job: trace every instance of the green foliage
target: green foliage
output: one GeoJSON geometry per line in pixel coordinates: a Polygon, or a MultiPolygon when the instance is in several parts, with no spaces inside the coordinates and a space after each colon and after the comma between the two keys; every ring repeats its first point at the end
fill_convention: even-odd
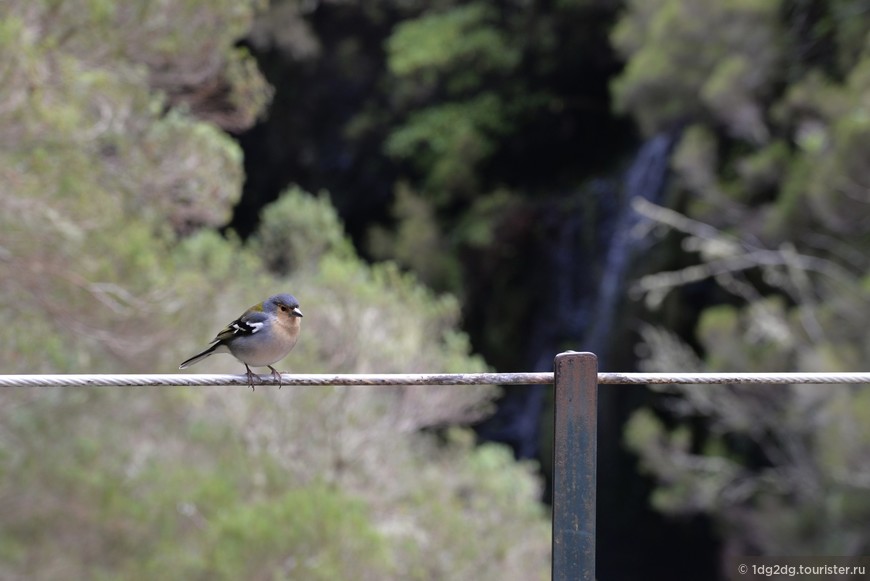
{"type": "Polygon", "coordinates": [[[735,168],[739,175],[741,184],[745,189],[735,192],[734,196],[740,196],[741,201],[752,203],[759,203],[773,191],[777,188],[784,178],[785,172],[791,155],[788,145],[782,141],[773,141],[768,145],[755,151],[736,161],[735,168]]]}
{"type": "MultiPolygon", "coordinates": [[[[706,436],[688,432],[685,426],[669,428],[649,410],[635,411],[625,430],[626,445],[640,456],[643,469],[657,478],[658,486],[652,498],[653,505],[664,512],[681,514],[703,512],[713,514],[725,534],[742,554],[754,552],[770,555],[863,554],[870,544],[865,525],[870,511],[863,468],[870,457],[870,435],[866,429],[870,398],[864,386],[706,386],[662,388],[673,396],[666,410],[678,419],[705,419],[710,431],[706,436]],[[755,459],[760,454],[770,461],[759,464],[755,459]]],[[[708,358],[714,369],[767,371],[788,368],[777,355],[791,350],[753,336],[757,325],[753,319],[736,319],[734,310],[722,310],[705,321],[704,347],[715,355],[708,358]],[[743,343],[734,342],[733,335],[742,337],[743,343]]],[[[676,368],[662,340],[647,332],[647,345],[655,345],[656,370],[676,368]]],[[[796,346],[795,352],[807,351],[805,346],[796,346]]]]}
{"type": "Polygon", "coordinates": [[[541,104],[525,92],[516,88],[511,76],[520,67],[524,45],[512,38],[511,21],[486,2],[448,4],[442,8],[428,10],[397,25],[386,43],[388,70],[392,95],[400,114],[400,122],[391,128],[384,147],[386,154],[398,160],[408,161],[420,177],[420,190],[440,205],[481,194],[480,174],[484,165],[499,148],[499,140],[510,132],[523,111],[541,104]]]}
{"type": "MultiPolygon", "coordinates": [[[[863,522],[870,516],[867,487],[862,467],[870,460],[870,439],[861,427],[869,410],[865,386],[677,386],[656,388],[669,394],[662,410],[678,423],[669,428],[648,410],[636,411],[626,429],[626,444],[640,456],[643,467],[659,482],[651,502],[660,510],[671,513],[710,512],[742,554],[862,554],[870,544],[863,522]],[[702,417],[707,432],[687,431],[684,422],[695,423],[702,417]],[[847,517],[842,506],[850,506],[847,517]]],[[[834,262],[799,253],[794,245],[784,244],[775,250],[759,248],[755,239],[738,230],[732,234],[671,214],[667,222],[687,234],[683,247],[697,252],[702,262],[679,271],[656,274],[641,280],[640,287],[652,292],[708,277],[735,296],[736,304],[704,309],[695,332],[705,358],[701,361],[690,348],[665,330],[648,328],[643,331],[646,354],[644,368],[651,370],[776,372],[781,370],[838,371],[863,369],[870,353],[863,308],[869,298],[859,278],[834,262]],[[765,296],[755,286],[747,270],[757,270],[761,279],[778,293],[765,296]]]]}
{"type": "Polygon", "coordinates": [[[510,72],[518,64],[520,55],[516,47],[496,25],[496,10],[484,2],[477,1],[452,7],[448,10],[427,13],[418,18],[404,21],[397,26],[387,43],[389,70],[398,77],[415,79],[421,86],[417,90],[433,90],[440,79],[448,77],[446,88],[452,94],[478,89],[487,74],[493,72],[510,72]]]}
{"type": "Polygon", "coordinates": [[[322,484],[307,488],[292,490],[277,498],[258,501],[218,514],[206,533],[205,563],[208,576],[220,579],[238,579],[242,577],[256,577],[320,579],[380,579],[392,572],[385,561],[387,547],[385,540],[371,526],[368,514],[361,502],[352,500],[322,484]]]}
{"type": "Polygon", "coordinates": [[[761,140],[767,137],[759,102],[778,80],[777,75],[782,58],[779,26],[780,2],[765,0],[731,0],[720,2],[701,0],[629,0],[627,11],[614,30],[612,38],[614,45],[629,59],[625,71],[612,85],[618,110],[632,113],[646,133],[652,133],[681,120],[710,114],[726,125],[730,132],[744,139],[761,140]]]}
{"type": "MultiPolygon", "coordinates": [[[[126,59],[122,50],[141,38],[119,36],[116,27],[128,22],[130,8],[111,10],[94,3],[63,3],[54,8],[43,2],[9,4],[0,33],[0,50],[7,64],[0,78],[8,106],[3,107],[0,154],[0,242],[4,257],[0,262],[0,276],[12,283],[4,287],[0,302],[18,307],[8,313],[4,342],[0,363],[6,371],[67,371],[98,366],[105,371],[153,369],[167,358],[159,349],[182,302],[171,300],[173,274],[164,268],[171,231],[184,232],[199,226],[223,224],[239,194],[242,176],[239,147],[223,133],[174,109],[162,114],[165,103],[147,84],[152,78],[139,63],[126,59]]],[[[152,40],[171,32],[159,27],[152,29],[152,40]]],[[[202,38],[207,28],[185,38],[202,38]]]]}
{"type": "Polygon", "coordinates": [[[252,242],[255,251],[262,259],[268,270],[280,274],[287,274],[299,269],[314,269],[323,257],[330,255],[349,258],[354,255],[352,245],[346,237],[341,223],[327,195],[323,193],[316,197],[309,195],[297,187],[292,187],[281,195],[278,200],[263,209],[258,229],[252,242]]]}
{"type": "Polygon", "coordinates": [[[475,449],[471,433],[457,429],[442,443],[396,430],[397,415],[376,388],[361,390],[318,388],[281,393],[259,389],[257,399],[242,391],[192,390],[166,392],[142,401],[133,390],[52,390],[36,397],[21,390],[4,395],[1,487],[14,510],[6,511],[0,533],[3,575],[47,576],[53,571],[78,570],[90,576],[132,579],[205,577],[223,579],[263,575],[284,578],[426,579],[449,576],[453,571],[476,571],[481,579],[544,577],[547,561],[548,523],[534,499],[538,487],[530,467],[517,467],[506,449],[493,446],[475,449]],[[4,444],[22,438],[20,446],[4,444]]]}
{"type": "Polygon", "coordinates": [[[476,180],[480,164],[494,152],[498,136],[507,130],[507,120],[503,104],[497,96],[489,93],[483,93],[468,100],[448,103],[432,107],[411,114],[405,124],[394,131],[385,144],[386,152],[394,157],[411,159],[418,168],[427,175],[425,184],[428,191],[432,192],[436,201],[445,204],[455,195],[468,196],[476,192],[479,185],[476,180]]]}
{"type": "MultiPolygon", "coordinates": [[[[246,243],[212,229],[225,223],[241,189],[242,163],[239,147],[214,125],[235,127],[263,105],[266,93],[248,55],[233,46],[249,25],[255,3],[178,0],[161,5],[102,2],[12,2],[0,23],[0,94],[0,277],[5,282],[0,292],[0,368],[5,372],[169,372],[230,320],[271,292],[294,291],[306,311],[302,340],[286,363],[294,372],[478,372],[487,369],[458,328],[459,307],[455,298],[433,294],[393,265],[369,266],[356,256],[329,201],[292,188],[265,212],[261,229],[246,243]]],[[[219,389],[11,389],[0,394],[0,492],[5,508],[0,527],[0,578],[152,579],[156,578],[425,579],[472,571],[480,579],[542,578],[548,567],[547,520],[536,499],[538,483],[531,467],[518,465],[500,448],[475,449],[467,432],[440,443],[420,432],[421,428],[473,421],[488,411],[495,387],[428,387],[223,390],[219,389]]],[[[222,355],[201,364],[200,371],[240,372],[240,364],[222,355]]]]}
{"type": "MultiPolygon", "coordinates": [[[[694,331],[704,359],[666,330],[649,328],[644,331],[645,367],[650,370],[777,371],[787,370],[832,371],[865,370],[870,357],[866,277],[870,244],[867,227],[870,141],[867,106],[870,57],[866,19],[854,16],[867,10],[852,1],[813,4],[797,2],[703,2],[692,0],[631,1],[612,38],[630,62],[613,86],[619,106],[636,116],[646,131],[656,131],[674,121],[690,121],[672,158],[676,177],[674,199],[685,199],[685,215],[651,210],[651,217],[682,234],[682,247],[697,259],[694,265],[642,278],[637,287],[654,307],[675,287],[705,279],[715,283],[730,304],[703,309],[694,331]]],[[[865,523],[870,515],[870,489],[864,468],[870,460],[870,440],[862,427],[870,410],[866,387],[774,386],[690,386],[669,389],[661,411],[672,420],[667,425],[646,409],[635,413],[626,430],[626,442],[659,484],[652,503],[669,513],[709,512],[739,554],[863,554],[870,546],[865,523]],[[702,418],[707,431],[684,432],[702,418]]]]}
{"type": "Polygon", "coordinates": [[[145,191],[135,198],[133,211],[153,212],[152,221],[167,220],[175,233],[188,233],[205,226],[213,227],[225,224],[230,219],[232,206],[237,202],[244,176],[241,168],[242,156],[238,144],[228,139],[226,134],[209,124],[197,121],[176,111],[172,111],[152,125],[136,148],[124,150],[131,158],[130,175],[124,176],[134,183],[145,183],[145,191]],[[156,160],[153,155],[156,150],[161,152],[156,160]],[[133,173],[148,169],[148,174],[133,173]]]}
{"type": "Polygon", "coordinates": [[[399,184],[397,188],[392,213],[398,225],[393,229],[376,226],[369,231],[368,247],[375,258],[395,260],[400,265],[411,270],[425,283],[431,288],[456,290],[460,288],[459,272],[460,266],[457,260],[451,256],[451,246],[439,229],[434,210],[431,203],[424,197],[415,192],[406,184],[399,184]]]}
{"type": "Polygon", "coordinates": [[[671,162],[681,186],[692,193],[695,198],[693,202],[693,216],[704,217],[703,208],[713,207],[717,209],[722,202],[723,192],[717,173],[718,157],[716,138],[715,134],[708,128],[700,124],[694,124],[684,131],[672,155],[671,162]]]}

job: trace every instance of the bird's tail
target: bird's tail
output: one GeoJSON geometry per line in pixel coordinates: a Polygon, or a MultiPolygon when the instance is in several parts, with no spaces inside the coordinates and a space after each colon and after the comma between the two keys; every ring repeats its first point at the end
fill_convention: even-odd
{"type": "Polygon", "coordinates": [[[216,352],[218,348],[222,346],[222,343],[218,342],[212,345],[200,353],[186,360],[180,364],[179,369],[184,369],[208,357],[216,352]]]}

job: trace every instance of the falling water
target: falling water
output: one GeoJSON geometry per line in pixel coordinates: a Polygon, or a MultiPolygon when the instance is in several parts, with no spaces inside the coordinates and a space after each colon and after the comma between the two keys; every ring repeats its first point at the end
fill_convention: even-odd
{"type": "MultiPolygon", "coordinates": [[[[669,155],[676,136],[660,134],[646,141],[621,179],[599,179],[592,182],[583,193],[575,198],[579,203],[576,211],[566,213],[559,208],[548,216],[553,234],[540,251],[540,262],[546,265],[534,320],[529,332],[526,353],[534,371],[552,371],[554,353],[567,348],[596,352],[602,367],[606,364],[611,335],[624,299],[624,288],[630,268],[648,244],[639,227],[643,219],[632,207],[633,200],[640,198],[654,202],[659,199],[666,185],[669,155]]],[[[477,428],[481,439],[508,443],[519,458],[535,458],[538,453],[541,415],[545,405],[546,389],[541,386],[506,391],[494,415],[477,428]]]]}
{"type": "Polygon", "coordinates": [[[632,262],[645,247],[647,240],[643,230],[638,228],[644,219],[633,208],[634,199],[642,199],[653,202],[658,201],[666,184],[670,152],[675,136],[661,133],[648,140],[639,151],[634,161],[626,173],[623,186],[623,194],[615,225],[612,231],[603,264],[603,271],[595,299],[594,316],[591,327],[583,338],[583,350],[607,354],[608,339],[613,327],[619,305],[624,299],[624,289],[626,277],[632,262]]]}

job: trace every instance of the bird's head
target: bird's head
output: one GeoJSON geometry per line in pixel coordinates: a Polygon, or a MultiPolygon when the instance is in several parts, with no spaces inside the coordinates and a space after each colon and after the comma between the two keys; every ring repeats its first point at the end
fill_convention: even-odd
{"type": "Polygon", "coordinates": [[[272,296],[264,302],[264,311],[269,312],[273,312],[279,315],[285,315],[291,317],[302,318],[303,314],[300,308],[298,300],[292,295],[284,293],[272,296]]]}

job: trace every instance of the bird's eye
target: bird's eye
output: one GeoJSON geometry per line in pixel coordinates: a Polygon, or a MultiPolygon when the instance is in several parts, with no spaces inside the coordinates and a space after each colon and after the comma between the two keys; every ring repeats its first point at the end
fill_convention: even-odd
{"type": "Polygon", "coordinates": [[[279,305],[280,310],[284,312],[285,312],[289,309],[284,305],[279,305]]]}

